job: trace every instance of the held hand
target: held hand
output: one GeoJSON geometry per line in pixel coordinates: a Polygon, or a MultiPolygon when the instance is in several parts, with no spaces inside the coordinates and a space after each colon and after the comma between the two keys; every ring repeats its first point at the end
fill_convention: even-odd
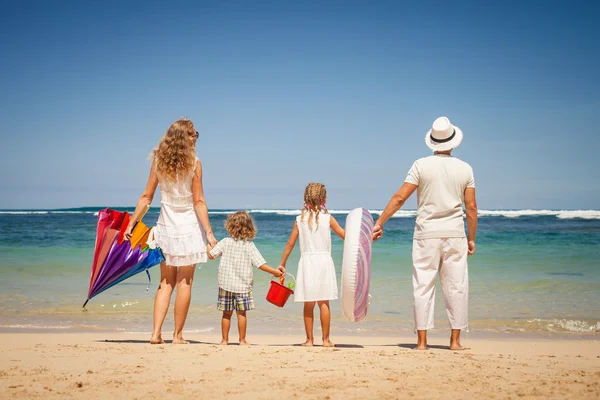
{"type": "Polygon", "coordinates": [[[284,276],[286,272],[286,270],[285,266],[281,265],[276,269],[280,271],[281,271],[284,276]]]}
{"type": "Polygon", "coordinates": [[[474,254],[476,250],[476,248],[475,241],[468,241],[468,256],[470,256],[474,254]]]}
{"type": "Polygon", "coordinates": [[[216,246],[218,242],[215,237],[213,233],[211,232],[212,233],[208,233],[207,236],[208,241],[211,246],[214,247],[216,246]]]}
{"type": "Polygon", "coordinates": [[[379,239],[383,236],[383,227],[376,223],[373,229],[373,241],[377,241],[379,239]]]}
{"type": "Polygon", "coordinates": [[[128,226],[124,233],[124,237],[126,240],[130,240],[132,236],[132,233],[133,227],[129,225],[128,226]]]}
{"type": "Polygon", "coordinates": [[[284,273],[278,269],[276,271],[275,269],[274,276],[277,277],[281,277],[279,278],[283,277],[284,273]]]}

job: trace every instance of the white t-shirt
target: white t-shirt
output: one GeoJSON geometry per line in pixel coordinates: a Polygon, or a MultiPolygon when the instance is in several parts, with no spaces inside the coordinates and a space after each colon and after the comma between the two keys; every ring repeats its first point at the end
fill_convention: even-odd
{"type": "Polygon", "coordinates": [[[408,173],[405,182],[417,185],[417,202],[418,206],[414,238],[421,239],[434,238],[465,237],[463,214],[464,193],[466,188],[475,188],[473,171],[470,165],[463,161],[447,155],[439,154],[423,158],[415,161],[408,173]]]}

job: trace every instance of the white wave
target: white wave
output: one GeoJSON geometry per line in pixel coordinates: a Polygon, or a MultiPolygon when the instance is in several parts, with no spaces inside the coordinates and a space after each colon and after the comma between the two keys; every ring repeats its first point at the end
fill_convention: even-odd
{"type": "Polygon", "coordinates": [[[523,216],[556,216],[561,211],[545,210],[537,210],[528,209],[524,210],[479,210],[478,213],[479,216],[493,216],[509,218],[517,218],[523,216]]]}
{"type": "Polygon", "coordinates": [[[596,322],[596,323],[579,320],[559,319],[548,320],[538,319],[534,319],[527,322],[534,323],[541,323],[546,325],[546,329],[553,332],[567,331],[570,332],[587,332],[591,333],[596,332],[600,332],[600,321],[596,322]]]}
{"type": "Polygon", "coordinates": [[[98,213],[99,212],[89,211],[49,211],[50,214],[92,214],[97,215],[98,213]]]}
{"type": "Polygon", "coordinates": [[[248,211],[249,213],[264,214],[269,214],[288,215],[300,215],[300,210],[290,210],[272,209],[274,210],[266,209],[255,209],[248,211]]]}
{"type": "Polygon", "coordinates": [[[533,217],[542,216],[555,216],[561,219],[600,219],[600,210],[540,210],[526,209],[524,210],[479,210],[479,216],[490,217],[495,217],[516,218],[524,216],[529,216],[533,217]]]}
{"type": "Polygon", "coordinates": [[[55,325],[43,325],[23,324],[12,324],[8,325],[0,325],[0,328],[21,329],[70,329],[71,327],[72,326],[66,325],[67,326],[55,325]]]}
{"type": "Polygon", "coordinates": [[[0,214],[17,215],[22,215],[41,214],[47,214],[50,212],[46,211],[0,211],[0,214]]]}
{"type": "Polygon", "coordinates": [[[560,211],[557,216],[557,218],[564,219],[573,219],[577,218],[584,219],[600,219],[600,211],[594,210],[573,210],[571,211],[560,211]]]}
{"type": "MultiPolygon", "coordinates": [[[[584,219],[593,220],[600,219],[600,210],[543,210],[526,209],[522,210],[478,210],[479,217],[499,217],[508,218],[531,217],[553,216],[560,219],[584,219]]],[[[97,217],[99,212],[89,211],[64,211],[42,210],[19,210],[11,211],[7,210],[5,211],[0,211],[0,215],[36,215],[59,214],[92,214],[97,217]]],[[[251,209],[248,213],[259,214],[267,214],[286,215],[291,216],[300,215],[301,210],[287,209],[251,209]]],[[[400,210],[391,217],[394,218],[415,218],[417,213],[416,210],[400,210]]],[[[338,215],[346,215],[352,210],[336,209],[331,209],[328,213],[338,215]]],[[[212,215],[230,215],[236,211],[208,211],[212,215]]],[[[380,215],[384,210],[373,209],[369,209],[370,214],[380,215]]]]}

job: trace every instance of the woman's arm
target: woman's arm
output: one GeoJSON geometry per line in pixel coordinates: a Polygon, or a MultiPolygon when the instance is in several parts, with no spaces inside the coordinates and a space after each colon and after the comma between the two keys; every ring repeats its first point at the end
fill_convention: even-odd
{"type": "Polygon", "coordinates": [[[144,191],[138,201],[134,212],[130,220],[127,228],[124,234],[125,238],[129,240],[131,237],[131,233],[135,225],[135,224],[145,211],[148,206],[152,203],[155,192],[158,185],[158,179],[155,170],[154,161],[151,167],[149,176],[146,187],[144,191]]]}
{"type": "Polygon", "coordinates": [[[373,231],[373,240],[376,240],[382,237],[383,233],[383,225],[403,206],[405,202],[413,193],[417,189],[417,185],[405,182],[397,192],[392,197],[380,216],[375,225],[373,231]]]}
{"type": "Polygon", "coordinates": [[[330,216],[330,224],[333,231],[343,240],[345,239],[345,230],[342,228],[341,227],[337,221],[333,216],[330,216]]]}
{"type": "Polygon", "coordinates": [[[280,267],[283,267],[285,270],[285,266],[290,255],[294,247],[296,242],[299,235],[299,233],[298,228],[296,223],[294,223],[294,226],[292,232],[288,241],[284,249],[280,263],[280,267]]]}
{"type": "Polygon", "coordinates": [[[208,215],[208,210],[203,192],[202,175],[202,166],[199,160],[197,160],[192,183],[193,202],[195,211],[207,235],[208,242],[214,247],[217,243],[217,241],[213,234],[208,215]]]}

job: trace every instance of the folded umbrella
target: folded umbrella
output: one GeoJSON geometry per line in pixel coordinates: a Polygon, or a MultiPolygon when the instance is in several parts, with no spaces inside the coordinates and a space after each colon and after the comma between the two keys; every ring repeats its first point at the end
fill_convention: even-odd
{"type": "Polygon", "coordinates": [[[129,213],[108,209],[101,210],[98,215],[97,233],[94,258],[87,299],[83,306],[84,307],[91,298],[120,282],[165,260],[159,248],[148,252],[146,244],[150,229],[140,220],[149,208],[148,206],[135,225],[132,235],[133,243],[122,238],[130,219],[129,213]]]}
{"type": "Polygon", "coordinates": [[[165,261],[164,257],[161,250],[157,248],[158,249],[151,249],[142,253],[142,259],[139,263],[111,282],[105,286],[94,293],[94,297],[95,296],[110,288],[119,283],[135,275],[144,271],[146,272],[148,278],[148,282],[151,283],[151,279],[149,269],[150,268],[161,263],[165,261]]]}

